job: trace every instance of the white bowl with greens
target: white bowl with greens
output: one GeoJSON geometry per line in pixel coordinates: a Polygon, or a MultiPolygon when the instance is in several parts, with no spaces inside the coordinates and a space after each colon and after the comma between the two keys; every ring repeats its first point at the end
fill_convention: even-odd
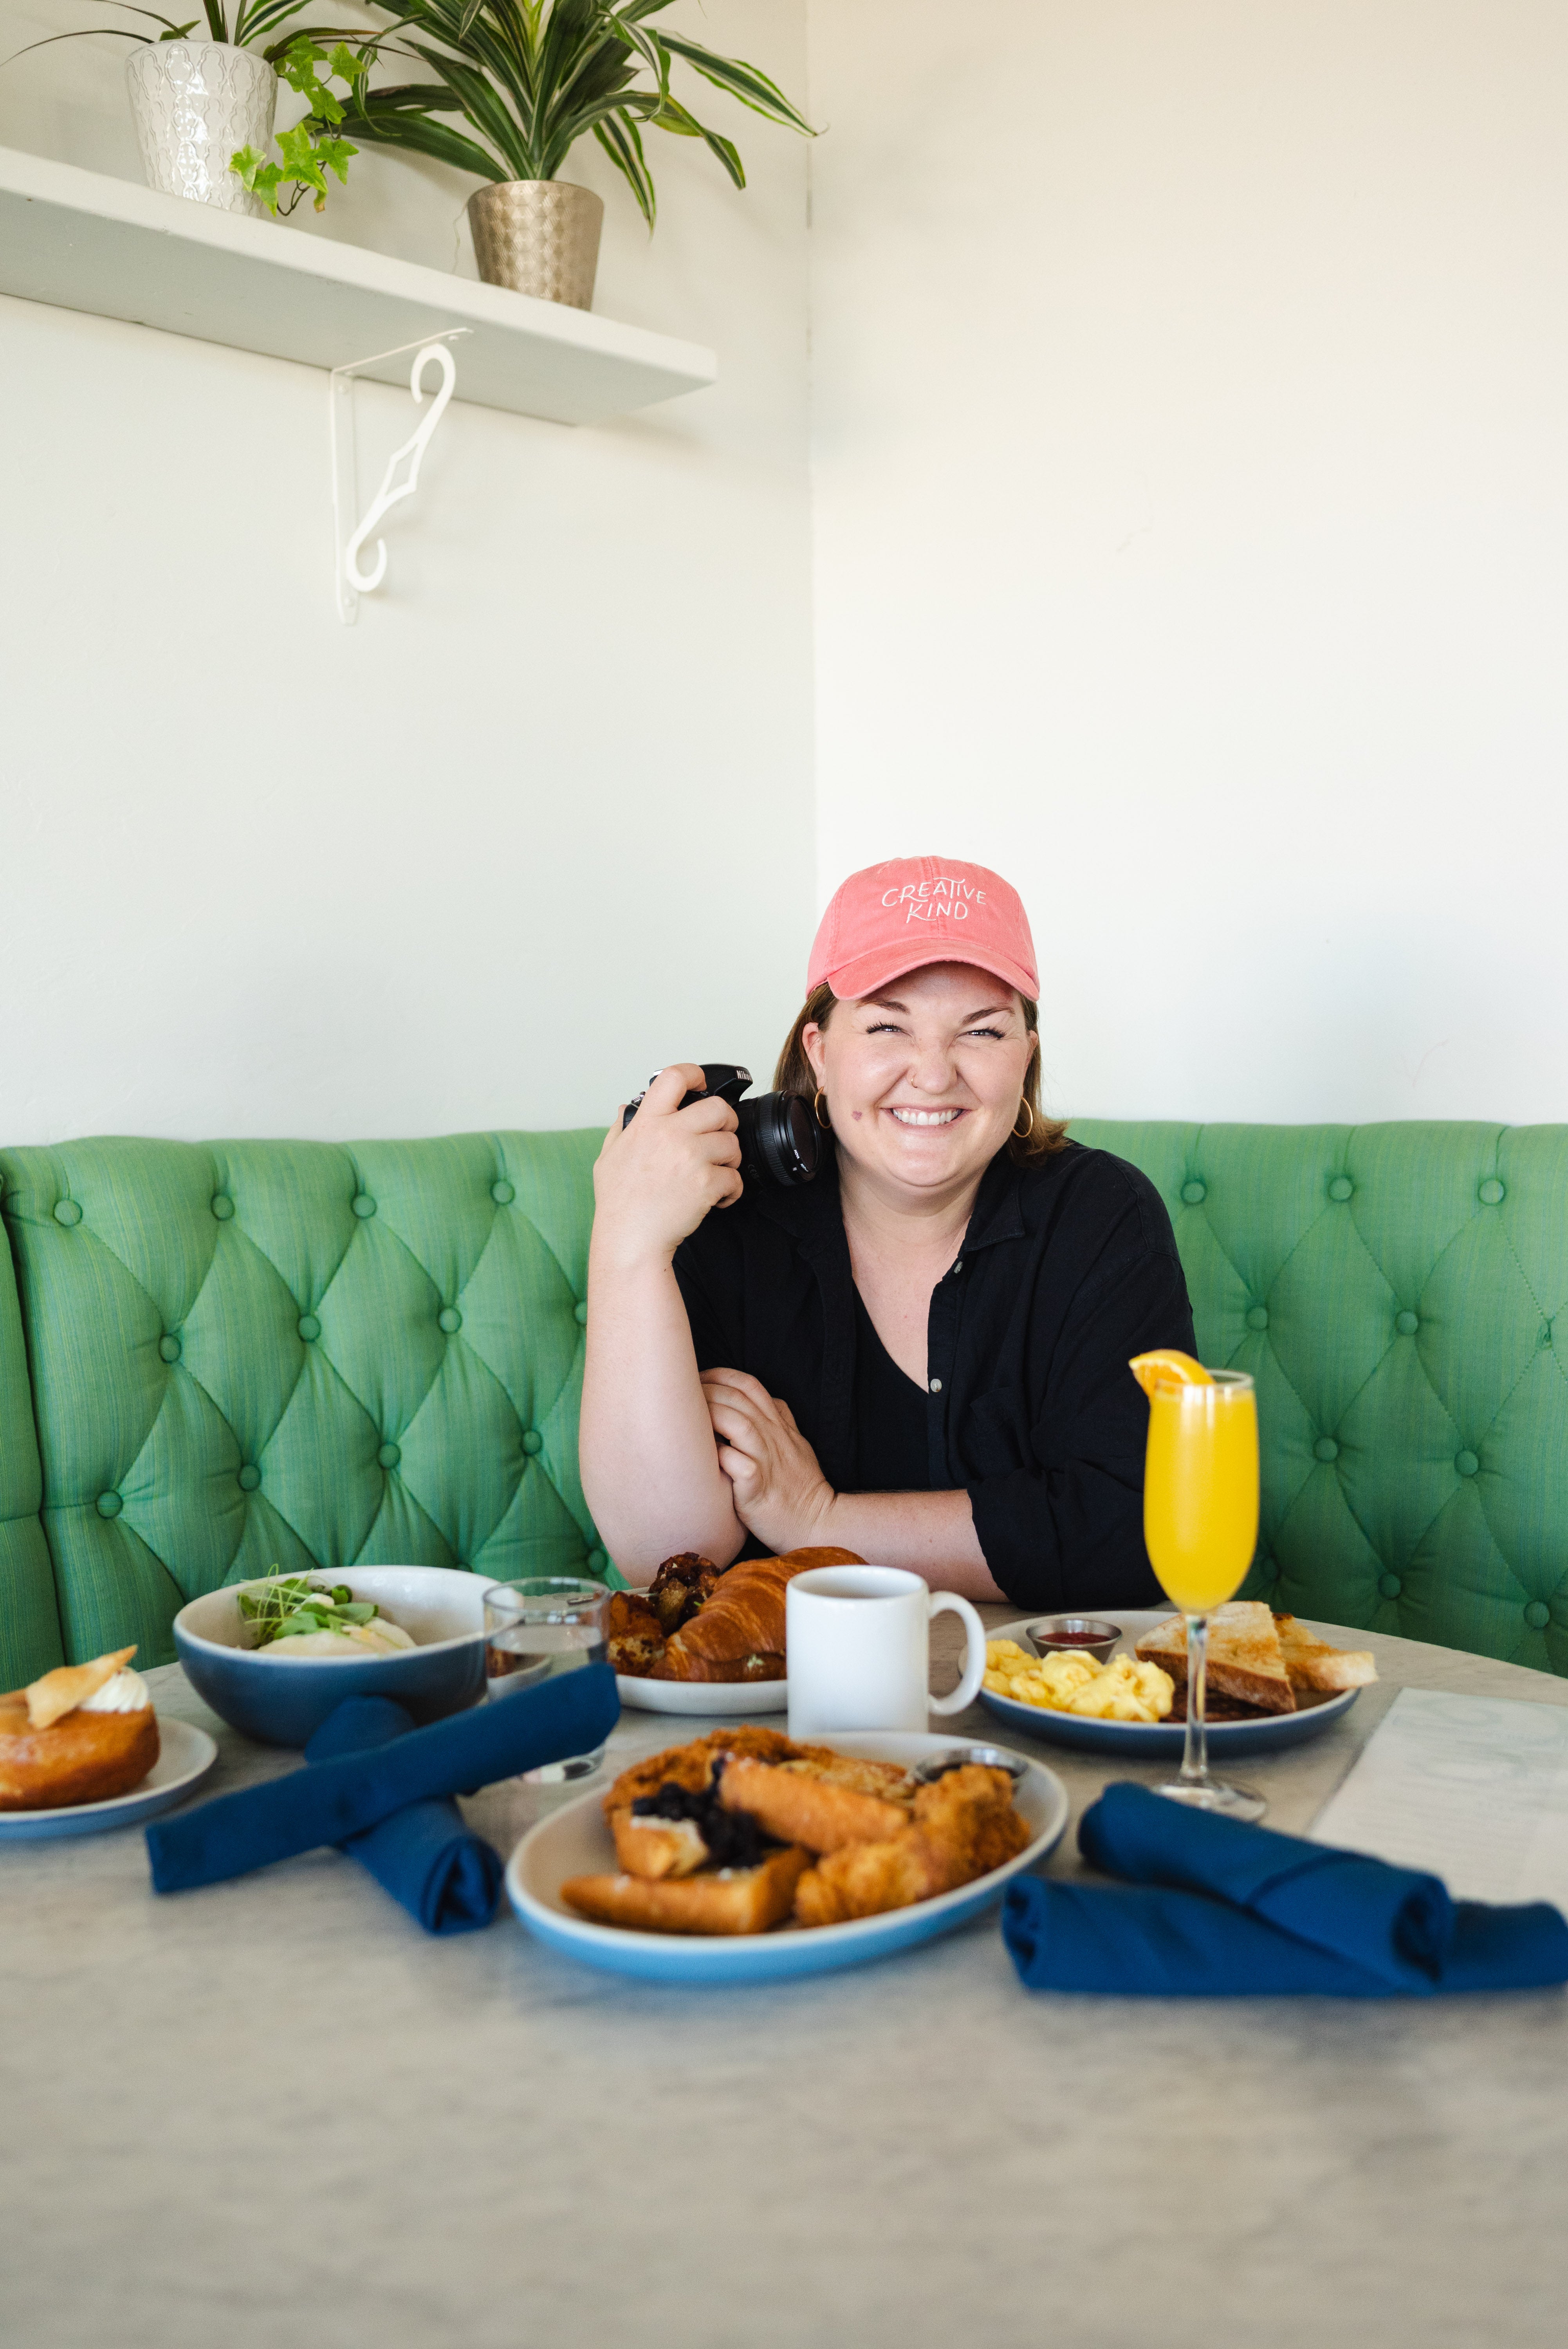
{"type": "Polygon", "coordinates": [[[483,1596],[492,1578],[455,1569],[388,1565],[262,1579],[226,1587],[188,1603],[174,1619],[173,1632],[178,1657],[198,1694],[231,1725],[263,1743],[302,1747],[340,1702],[354,1694],[393,1696],[421,1724],[463,1709],[484,1693],[483,1596]]]}

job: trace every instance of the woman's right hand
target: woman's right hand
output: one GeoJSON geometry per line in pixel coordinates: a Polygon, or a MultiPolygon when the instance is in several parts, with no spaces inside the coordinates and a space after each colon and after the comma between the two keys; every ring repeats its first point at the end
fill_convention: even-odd
{"type": "Polygon", "coordinates": [[[595,1253],[602,1258],[607,1250],[621,1262],[671,1258],[680,1243],[696,1229],[711,1208],[733,1204],[742,1194],[737,1112],[718,1097],[701,1099],[683,1110],[679,1105],[688,1091],[701,1091],[705,1081],[700,1066],[680,1062],[663,1069],[649,1086],[630,1124],[622,1125],[623,1106],[618,1108],[595,1167],[595,1253]]]}

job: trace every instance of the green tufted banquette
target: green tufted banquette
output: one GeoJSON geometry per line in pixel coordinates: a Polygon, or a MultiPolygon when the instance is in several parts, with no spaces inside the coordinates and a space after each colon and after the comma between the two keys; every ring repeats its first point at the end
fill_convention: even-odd
{"type": "Polygon", "coordinates": [[[304,1143],[180,1143],[116,1138],[0,1152],[0,1182],[17,1285],[0,1282],[0,1489],[5,1511],[0,1685],[133,1640],[147,1663],[172,1658],[171,1617],[189,1597],[254,1574],[387,1561],[468,1566],[494,1577],[605,1568],[577,1480],[576,1437],[595,1132],[331,1145],[304,1143]],[[19,1293],[31,1379],[31,1418],[10,1322],[19,1293]]]}
{"type": "Polygon", "coordinates": [[[1201,1358],[1251,1372],[1257,1385],[1262,1454],[1262,1517],[1258,1557],[1245,1589],[1277,1608],[1480,1652],[1535,1668],[1568,1671],[1568,1128],[1410,1122],[1362,1126],[1283,1127],[1074,1121],[1073,1135],[1136,1162],[1156,1184],[1170,1212],[1191,1295],[1201,1358]]]}
{"type": "MultiPolygon", "coordinates": [[[[277,1142],[200,1145],[116,1139],[0,1152],[0,1194],[17,1281],[0,1260],[0,1685],[132,1639],[148,1662],[170,1657],[171,1616],[187,1596],[265,1570],[400,1559],[515,1573],[607,1568],[580,1495],[575,1449],[595,1132],[334,1145],[277,1142]]],[[[1568,1129],[1421,1123],[1301,1128],[1076,1122],[1074,1135],[1138,1163],[1168,1200],[1185,1263],[1205,1360],[1249,1368],[1258,1379],[1264,1458],[1263,1538],[1248,1588],[1295,1610],[1568,1671],[1568,1129]]]]}

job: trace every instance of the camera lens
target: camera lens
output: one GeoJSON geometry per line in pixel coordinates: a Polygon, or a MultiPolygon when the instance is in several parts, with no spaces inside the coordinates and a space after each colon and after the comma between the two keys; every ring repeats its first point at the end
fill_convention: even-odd
{"type": "Polygon", "coordinates": [[[784,1186],[809,1184],[817,1174],[821,1160],[822,1134],[809,1106],[799,1095],[771,1093],[739,1104],[739,1134],[744,1175],[751,1180],[769,1179],[784,1186]]]}

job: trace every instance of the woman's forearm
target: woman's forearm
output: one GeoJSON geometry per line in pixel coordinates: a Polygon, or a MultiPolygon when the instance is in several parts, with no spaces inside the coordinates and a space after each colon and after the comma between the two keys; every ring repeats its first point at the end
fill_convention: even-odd
{"type": "Polygon", "coordinates": [[[977,1536],[968,1493],[961,1491],[836,1495],[809,1537],[815,1544],[831,1544],[853,1550],[875,1564],[905,1568],[920,1574],[932,1588],[953,1591],[975,1602],[994,1602],[1006,1598],[991,1574],[977,1536]]]}
{"type": "Polygon", "coordinates": [[[730,1485],[718,1467],[715,1441],[701,1383],[686,1309],[669,1262],[617,1263],[590,1249],[587,1333],[579,1441],[583,1490],[601,1541],[629,1579],[644,1580],[665,1557],[692,1549],[724,1566],[735,1557],[746,1537],[733,1508],[730,1485]]]}

